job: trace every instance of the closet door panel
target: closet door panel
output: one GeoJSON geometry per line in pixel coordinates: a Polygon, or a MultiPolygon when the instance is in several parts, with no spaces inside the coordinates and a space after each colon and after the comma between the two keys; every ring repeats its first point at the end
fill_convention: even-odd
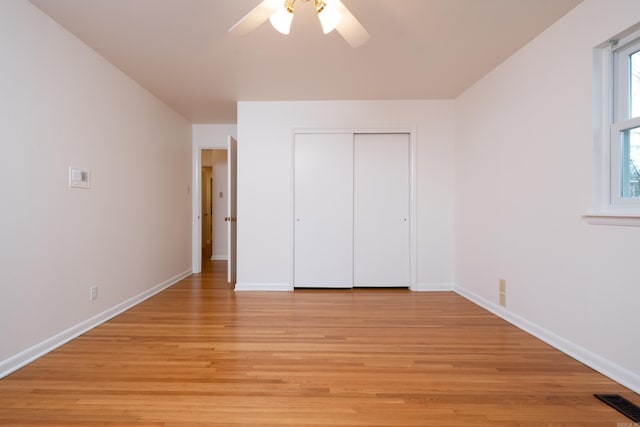
{"type": "Polygon", "coordinates": [[[409,161],[409,134],[356,134],[354,140],[354,286],[365,287],[408,287],[410,283],[409,205],[409,161]]]}
{"type": "Polygon", "coordinates": [[[353,134],[296,134],[294,146],[295,157],[294,164],[294,210],[294,287],[320,287],[351,288],[353,281],[353,134]]]}

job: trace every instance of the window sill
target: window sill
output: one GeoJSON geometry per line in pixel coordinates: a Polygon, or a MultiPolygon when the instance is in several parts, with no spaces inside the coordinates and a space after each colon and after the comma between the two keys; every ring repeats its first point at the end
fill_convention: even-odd
{"type": "Polygon", "coordinates": [[[640,227],[640,213],[620,212],[587,212],[581,215],[589,224],[594,225],[630,226],[640,227]]]}

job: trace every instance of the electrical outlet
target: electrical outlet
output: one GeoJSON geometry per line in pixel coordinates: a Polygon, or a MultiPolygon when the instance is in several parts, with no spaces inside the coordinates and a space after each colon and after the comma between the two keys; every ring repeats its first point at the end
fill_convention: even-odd
{"type": "Polygon", "coordinates": [[[98,295],[98,288],[97,286],[94,286],[90,287],[90,301],[93,301],[97,299],[98,295]]]}
{"type": "Polygon", "coordinates": [[[504,307],[506,307],[506,280],[504,279],[499,279],[499,304],[504,307]]]}

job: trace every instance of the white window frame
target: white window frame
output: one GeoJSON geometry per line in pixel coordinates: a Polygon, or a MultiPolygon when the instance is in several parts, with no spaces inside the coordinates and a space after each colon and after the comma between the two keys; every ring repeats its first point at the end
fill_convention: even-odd
{"type": "Polygon", "coordinates": [[[622,197],[620,193],[622,174],[621,150],[619,141],[623,132],[640,126],[640,117],[629,119],[630,92],[629,55],[640,50],[640,22],[615,39],[602,44],[594,50],[594,187],[593,210],[582,215],[592,224],[640,226],[640,199],[622,197]]]}
{"type": "Polygon", "coordinates": [[[611,197],[611,205],[620,210],[627,210],[631,211],[640,210],[640,199],[624,197],[620,195],[623,185],[622,178],[629,174],[624,170],[628,168],[625,164],[627,159],[622,159],[623,154],[621,148],[620,140],[624,132],[632,129],[640,127],[640,116],[632,119],[617,122],[611,125],[611,133],[610,137],[611,143],[611,187],[610,191],[611,197]]]}

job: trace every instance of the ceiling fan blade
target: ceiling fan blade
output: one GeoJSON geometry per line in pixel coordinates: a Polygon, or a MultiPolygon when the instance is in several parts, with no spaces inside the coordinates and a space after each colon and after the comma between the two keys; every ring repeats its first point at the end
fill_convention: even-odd
{"type": "Polygon", "coordinates": [[[281,1],[277,0],[264,0],[260,3],[245,16],[227,31],[235,35],[244,35],[254,30],[267,20],[267,19],[281,8],[284,0],[281,1]]]}
{"type": "Polygon", "coordinates": [[[336,4],[337,9],[343,16],[336,29],[345,40],[353,47],[358,47],[365,43],[370,37],[369,33],[366,30],[340,0],[333,0],[336,4]]]}

